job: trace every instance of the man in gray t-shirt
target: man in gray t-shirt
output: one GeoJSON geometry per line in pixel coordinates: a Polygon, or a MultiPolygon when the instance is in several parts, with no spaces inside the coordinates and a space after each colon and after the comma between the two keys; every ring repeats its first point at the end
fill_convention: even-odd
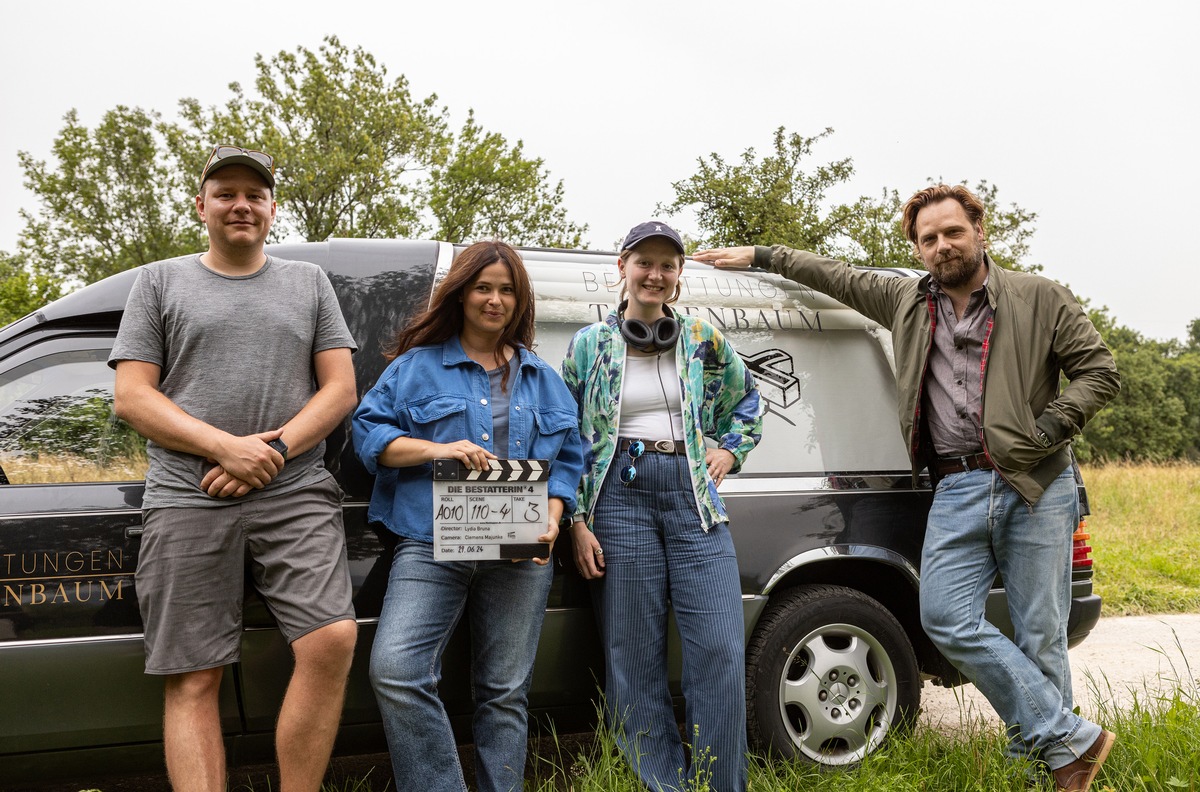
{"type": "Polygon", "coordinates": [[[282,787],[317,790],[326,769],[339,719],[356,634],[338,486],[323,464],[324,438],[356,404],[351,355],[355,347],[326,274],[313,264],[267,257],[263,246],[275,216],[273,161],[269,155],[232,146],[216,146],[201,175],[197,211],[209,234],[208,252],[145,265],[130,295],[110,361],[116,369],[115,410],[148,440],[149,465],[143,507],[144,532],[135,582],[145,631],[147,673],[165,676],[164,742],[168,773],[175,789],[224,790],[226,782],[218,699],[223,667],[239,659],[245,555],[250,554],[255,582],[294,652],[295,668],[278,720],[276,740],[282,787]]]}

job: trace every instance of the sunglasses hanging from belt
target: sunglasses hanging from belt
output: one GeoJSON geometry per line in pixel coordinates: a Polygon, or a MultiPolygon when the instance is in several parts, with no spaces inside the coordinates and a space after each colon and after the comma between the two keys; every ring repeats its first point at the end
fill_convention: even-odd
{"type": "Polygon", "coordinates": [[[628,486],[635,480],[637,473],[636,466],[632,463],[645,452],[645,444],[640,440],[630,442],[627,449],[631,462],[620,471],[619,478],[624,486],[628,486]]]}

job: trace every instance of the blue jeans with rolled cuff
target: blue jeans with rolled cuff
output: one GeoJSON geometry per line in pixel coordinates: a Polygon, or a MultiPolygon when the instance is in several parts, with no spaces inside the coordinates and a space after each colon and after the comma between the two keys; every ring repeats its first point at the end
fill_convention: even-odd
{"type": "Polygon", "coordinates": [[[470,627],[472,652],[471,673],[475,710],[473,724],[476,785],[481,792],[505,792],[522,789],[527,745],[527,695],[553,573],[552,565],[540,566],[528,561],[435,562],[430,543],[402,539],[397,546],[370,661],[370,676],[383,720],[397,789],[427,792],[465,792],[466,788],[450,723],[437,691],[442,677],[442,654],[459,620],[466,614],[470,627]]]}
{"type": "Polygon", "coordinates": [[[613,460],[593,513],[595,535],[604,551],[605,574],[599,585],[599,619],[606,656],[606,713],[626,760],[650,790],[675,790],[711,773],[710,788],[719,792],[741,792],[747,784],[747,755],[743,613],[737,560],[727,523],[703,530],[685,456],[647,453],[633,461],[637,475],[627,487],[620,480],[620,472],[630,463],[626,457],[613,460]],[[682,689],[686,704],[686,734],[692,749],[692,764],[688,768],[668,685],[667,641],[669,609],[673,609],[682,643],[682,689]]]}
{"type": "Polygon", "coordinates": [[[942,654],[980,690],[1007,726],[1010,756],[1038,758],[1053,769],[1067,765],[1085,752],[1100,735],[1101,727],[1074,714],[1066,631],[1071,602],[1072,535],[1079,522],[1079,505],[1073,469],[1066,468],[1032,508],[993,470],[975,470],[948,475],[938,482],[928,521],[922,556],[920,595],[922,625],[942,654]],[[985,619],[984,608],[997,571],[1002,576],[1015,637],[1011,640],[985,619]]]}

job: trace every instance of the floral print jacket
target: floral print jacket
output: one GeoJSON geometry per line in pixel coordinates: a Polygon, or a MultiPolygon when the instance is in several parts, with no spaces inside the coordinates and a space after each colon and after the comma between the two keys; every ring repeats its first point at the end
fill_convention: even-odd
{"type": "MultiPolygon", "coordinates": [[[[704,437],[711,437],[719,447],[733,453],[735,473],[761,438],[762,419],[760,397],[751,372],[718,329],[703,320],[673,312],[682,325],[675,358],[680,383],[687,455],[698,510],[706,530],[728,520],[726,509],[706,468],[704,437]]],[[[584,450],[584,470],[575,511],[575,521],[583,520],[592,528],[591,512],[616,450],[626,348],[615,310],[603,321],[584,328],[574,336],[562,365],[562,375],[580,407],[580,432],[584,450]]]]}

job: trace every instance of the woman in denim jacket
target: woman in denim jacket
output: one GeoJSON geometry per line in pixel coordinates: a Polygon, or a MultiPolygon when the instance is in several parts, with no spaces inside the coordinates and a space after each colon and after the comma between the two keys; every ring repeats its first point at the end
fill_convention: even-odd
{"type": "Polygon", "coordinates": [[[670,306],[678,297],[685,249],[677,233],[662,223],[648,222],[635,227],[626,238],[618,264],[627,298],[606,320],[583,329],[574,338],[563,364],[563,377],[579,403],[586,466],[572,526],[575,562],[583,577],[598,581],[598,614],[606,657],[606,705],[610,724],[631,767],[652,790],[698,786],[711,773],[710,788],[724,792],[745,789],[747,773],[745,711],[744,626],[738,569],[724,505],[716,490],[728,472],[736,472],[761,435],[760,399],[751,374],[721,333],[709,323],[675,312],[670,306]],[[673,712],[667,677],[668,608],[674,611],[683,646],[683,689],[693,761],[689,770],[673,712]],[[716,448],[705,448],[705,436],[714,439],[716,448]]]}
{"type": "Polygon", "coordinates": [[[507,244],[492,241],[473,244],[458,255],[427,309],[400,332],[387,354],[394,359],[353,415],[353,439],[357,455],[376,479],[368,516],[399,535],[370,664],[370,675],[385,726],[397,789],[466,790],[449,721],[438,695],[442,651],[464,612],[471,625],[476,780],[480,790],[522,789],[527,737],[527,693],[553,571],[547,560],[435,561],[433,555],[432,459],[450,457],[478,470],[497,458],[550,460],[547,529],[538,541],[554,544],[561,515],[573,513],[582,460],[575,401],[556,372],[532,352],[535,298],[520,255],[507,244]]]}

